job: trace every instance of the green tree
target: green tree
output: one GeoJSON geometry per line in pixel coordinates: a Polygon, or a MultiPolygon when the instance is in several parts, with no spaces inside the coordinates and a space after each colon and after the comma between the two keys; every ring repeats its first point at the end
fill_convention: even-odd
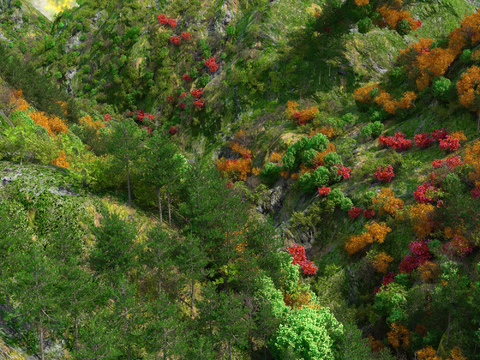
{"type": "Polygon", "coordinates": [[[343,335],[343,325],[337,321],[328,308],[315,309],[305,306],[299,309],[294,309],[290,311],[274,336],[271,342],[271,350],[276,359],[303,359],[307,360],[328,359],[333,360],[338,358],[343,335]]]}
{"type": "Polygon", "coordinates": [[[133,241],[137,235],[137,231],[134,223],[122,220],[118,214],[114,213],[108,213],[108,211],[101,211],[103,218],[102,223],[100,227],[92,229],[92,233],[96,238],[96,243],[90,254],[89,259],[90,266],[98,273],[103,275],[116,285],[122,274],[127,274],[134,263],[134,245],[133,241]]]}
{"type": "Polygon", "coordinates": [[[186,231],[199,237],[203,246],[211,257],[217,269],[226,264],[237,255],[236,245],[243,241],[239,231],[243,231],[248,219],[247,204],[242,200],[241,195],[234,192],[227,188],[216,171],[212,168],[199,166],[194,168],[188,173],[186,186],[187,198],[180,208],[183,214],[188,220],[186,231]]]}
{"type": "Polygon", "coordinates": [[[152,136],[146,141],[142,155],[142,172],[145,180],[157,189],[159,209],[160,223],[162,225],[162,215],[160,191],[164,187],[166,187],[168,207],[169,225],[171,225],[170,192],[175,190],[179,182],[181,182],[186,169],[186,160],[181,156],[179,148],[168,138],[163,135],[159,130],[155,130],[152,136]]]}
{"type": "Polygon", "coordinates": [[[132,119],[128,118],[121,121],[113,121],[113,128],[109,139],[107,140],[108,144],[107,146],[109,153],[113,155],[113,161],[115,166],[120,169],[126,171],[128,195],[128,204],[131,205],[130,174],[131,167],[134,166],[134,161],[138,159],[141,150],[140,147],[141,143],[145,136],[145,132],[138,128],[138,127],[132,119]]]}
{"type": "Polygon", "coordinates": [[[194,235],[190,234],[186,238],[179,241],[176,253],[176,263],[180,272],[184,275],[184,280],[189,289],[190,305],[190,314],[193,319],[194,316],[195,286],[196,283],[201,281],[209,273],[206,269],[209,259],[205,249],[202,247],[200,239],[194,235]]]}
{"type": "Polygon", "coordinates": [[[24,248],[18,259],[19,263],[17,271],[12,279],[10,279],[10,287],[12,295],[19,303],[17,310],[26,316],[30,321],[34,323],[39,333],[39,340],[40,356],[41,360],[45,360],[45,350],[44,345],[46,338],[46,331],[48,323],[52,322],[58,315],[58,287],[59,279],[58,264],[50,260],[46,255],[45,248],[34,235],[31,242],[26,244],[26,249],[24,248]]]}
{"type": "Polygon", "coordinates": [[[31,159],[38,159],[41,164],[47,164],[53,160],[58,156],[55,145],[42,128],[26,126],[28,127],[19,127],[10,128],[6,129],[0,141],[0,159],[4,157],[9,153],[12,154],[13,159],[16,160],[20,159],[20,166],[22,166],[22,160],[27,157],[31,159]]]}

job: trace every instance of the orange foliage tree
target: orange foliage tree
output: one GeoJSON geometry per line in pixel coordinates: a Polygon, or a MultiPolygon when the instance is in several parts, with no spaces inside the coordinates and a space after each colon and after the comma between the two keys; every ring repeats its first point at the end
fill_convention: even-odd
{"type": "Polygon", "coordinates": [[[398,210],[402,208],[404,202],[400,199],[396,198],[392,190],[388,188],[382,188],[379,194],[372,198],[372,202],[378,209],[379,215],[389,214],[394,216],[398,210]]]}
{"type": "Polygon", "coordinates": [[[376,255],[372,263],[373,266],[377,271],[382,273],[386,273],[389,263],[393,261],[393,257],[390,256],[384,252],[381,253],[376,255]]]}
{"type": "Polygon", "coordinates": [[[40,125],[46,129],[51,136],[55,135],[62,132],[67,132],[68,128],[64,121],[58,117],[49,115],[43,112],[35,111],[29,114],[30,118],[32,119],[34,123],[40,125]]]}
{"type": "Polygon", "coordinates": [[[421,25],[417,21],[412,18],[411,14],[407,11],[401,11],[385,5],[384,5],[376,9],[381,15],[388,26],[392,29],[396,29],[399,22],[404,19],[408,21],[409,24],[412,31],[417,29],[421,25]]]}
{"type": "Polygon", "coordinates": [[[470,180],[474,182],[476,186],[476,188],[480,190],[480,141],[477,140],[471,144],[472,145],[467,146],[464,158],[464,163],[472,166],[472,171],[468,173],[470,180]]]}
{"type": "Polygon", "coordinates": [[[307,109],[301,110],[296,110],[298,106],[298,103],[289,101],[287,101],[287,114],[295,119],[299,125],[303,125],[312,120],[318,112],[318,109],[315,107],[311,107],[307,109]]]}
{"type": "Polygon", "coordinates": [[[463,73],[460,79],[457,83],[457,91],[459,98],[460,103],[469,109],[473,111],[477,111],[477,136],[479,131],[480,123],[480,100],[479,102],[480,89],[478,85],[480,82],[480,68],[477,66],[473,66],[469,68],[463,73]]]}
{"type": "Polygon", "coordinates": [[[434,205],[427,203],[423,203],[419,204],[414,204],[409,207],[407,212],[412,224],[413,224],[415,233],[417,234],[418,238],[425,238],[434,230],[435,224],[433,217],[435,208],[434,205]]]}
{"type": "Polygon", "coordinates": [[[375,241],[376,241],[382,244],[384,240],[387,233],[393,230],[384,224],[379,224],[375,222],[369,225],[365,225],[365,228],[367,231],[360,235],[353,235],[349,238],[345,244],[345,248],[347,252],[351,255],[363,249],[367,246],[375,241]]]}
{"type": "Polygon", "coordinates": [[[389,344],[396,349],[400,348],[407,349],[410,343],[411,339],[411,335],[409,330],[404,326],[400,323],[395,322],[391,324],[391,331],[387,333],[387,339],[389,344]]]}
{"type": "Polygon", "coordinates": [[[420,276],[420,277],[425,283],[439,275],[440,271],[439,270],[438,265],[430,261],[428,261],[418,267],[417,270],[420,276]]]}

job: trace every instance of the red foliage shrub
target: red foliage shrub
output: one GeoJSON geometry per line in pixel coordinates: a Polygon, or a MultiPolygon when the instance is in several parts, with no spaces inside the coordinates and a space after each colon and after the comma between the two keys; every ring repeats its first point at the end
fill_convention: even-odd
{"type": "Polygon", "coordinates": [[[406,150],[412,147],[412,141],[408,139],[406,139],[406,135],[402,134],[401,132],[397,132],[392,138],[392,136],[386,137],[384,135],[380,135],[379,137],[379,141],[381,145],[388,147],[390,147],[398,151],[406,150]]]}
{"type": "Polygon", "coordinates": [[[383,182],[390,182],[391,180],[395,175],[393,171],[393,167],[390,165],[386,166],[388,167],[382,168],[381,166],[377,167],[377,169],[375,173],[374,172],[374,177],[383,182]]]}
{"type": "Polygon", "coordinates": [[[304,247],[299,245],[294,244],[293,246],[287,249],[289,253],[293,256],[292,264],[299,264],[302,268],[305,275],[313,275],[316,273],[317,267],[313,265],[313,262],[309,261],[306,259],[306,255],[304,247]]]}
{"type": "Polygon", "coordinates": [[[330,187],[325,187],[325,184],[322,188],[318,188],[318,191],[319,195],[327,196],[330,193],[331,189],[330,187]]]}
{"type": "Polygon", "coordinates": [[[352,206],[352,208],[348,211],[348,215],[349,215],[351,219],[355,219],[356,218],[363,213],[363,209],[352,206]]]}
{"type": "Polygon", "coordinates": [[[418,134],[414,136],[415,141],[416,145],[420,147],[421,148],[426,148],[430,146],[433,140],[429,135],[430,134],[423,132],[425,133],[418,134]]]}

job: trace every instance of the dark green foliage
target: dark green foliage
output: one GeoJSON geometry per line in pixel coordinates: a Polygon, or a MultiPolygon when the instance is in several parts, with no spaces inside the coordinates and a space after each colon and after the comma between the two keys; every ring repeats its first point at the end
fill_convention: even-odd
{"type": "Polygon", "coordinates": [[[0,62],[2,65],[0,68],[0,73],[10,86],[13,86],[22,90],[26,100],[30,102],[39,110],[62,118],[66,117],[69,123],[73,123],[77,121],[78,117],[78,110],[73,99],[64,92],[59,92],[56,83],[55,85],[49,80],[47,76],[39,74],[33,66],[25,61],[10,53],[4,48],[0,47],[0,62]],[[67,102],[67,115],[65,115],[63,110],[57,100],[67,102]],[[57,101],[53,101],[50,99],[56,99],[57,101]],[[11,61],[7,60],[11,57],[11,61]]]}
{"type": "Polygon", "coordinates": [[[407,19],[403,19],[399,21],[396,26],[395,29],[398,33],[399,34],[403,36],[408,34],[411,30],[411,28],[410,24],[407,19]]]}
{"type": "Polygon", "coordinates": [[[374,28],[373,27],[372,21],[369,17],[363,19],[358,22],[358,30],[361,34],[365,34],[374,28]]]}
{"type": "Polygon", "coordinates": [[[215,258],[216,266],[219,267],[226,264],[232,257],[236,253],[235,246],[242,241],[241,237],[232,238],[233,231],[238,231],[244,227],[247,222],[247,216],[246,205],[240,195],[227,188],[215,170],[196,167],[193,167],[188,173],[186,177],[187,181],[185,187],[185,191],[188,195],[186,202],[181,206],[181,212],[184,217],[188,219],[188,224],[187,229],[191,230],[193,235],[198,236],[202,242],[202,246],[206,249],[209,254],[216,254],[215,258]]]}
{"type": "Polygon", "coordinates": [[[271,186],[274,184],[282,170],[282,167],[277,165],[276,163],[268,162],[259,174],[259,177],[268,185],[266,186],[271,186]]]}
{"type": "Polygon", "coordinates": [[[464,49],[462,52],[461,56],[460,54],[460,61],[465,64],[469,64],[471,61],[471,57],[472,51],[469,49],[464,49]]]}
{"type": "Polygon", "coordinates": [[[137,231],[134,223],[121,219],[119,215],[115,213],[109,213],[105,210],[102,214],[103,219],[100,227],[92,229],[96,239],[95,247],[91,252],[89,258],[90,266],[99,274],[115,277],[111,280],[115,280],[122,275],[127,273],[134,263],[133,242],[137,235],[137,231]]]}

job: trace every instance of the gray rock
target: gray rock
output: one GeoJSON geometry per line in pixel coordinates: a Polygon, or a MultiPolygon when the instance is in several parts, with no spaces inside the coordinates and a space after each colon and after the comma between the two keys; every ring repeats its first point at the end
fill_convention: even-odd
{"type": "Polygon", "coordinates": [[[74,196],[81,195],[79,194],[74,192],[62,186],[59,186],[57,190],[53,188],[50,188],[49,191],[57,195],[70,195],[74,196]]]}
{"type": "Polygon", "coordinates": [[[10,177],[3,177],[0,182],[0,186],[3,187],[10,183],[14,180],[15,180],[14,178],[10,177]]]}
{"type": "Polygon", "coordinates": [[[282,207],[283,203],[285,199],[285,190],[287,183],[283,183],[283,184],[276,187],[265,192],[262,200],[258,206],[257,205],[256,211],[261,214],[268,214],[273,212],[276,213],[280,211],[282,207]]]}

